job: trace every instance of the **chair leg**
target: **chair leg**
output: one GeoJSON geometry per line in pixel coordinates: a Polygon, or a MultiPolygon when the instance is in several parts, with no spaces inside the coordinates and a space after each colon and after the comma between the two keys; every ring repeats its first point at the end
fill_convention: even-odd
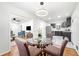
{"type": "Polygon", "coordinates": [[[46,56],[46,53],[44,51],[44,56],[46,56]]]}

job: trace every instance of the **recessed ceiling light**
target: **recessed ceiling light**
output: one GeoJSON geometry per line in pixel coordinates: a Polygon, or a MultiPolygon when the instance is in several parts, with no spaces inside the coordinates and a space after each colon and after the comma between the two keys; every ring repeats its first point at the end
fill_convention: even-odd
{"type": "Polygon", "coordinates": [[[47,18],[50,20],[51,18],[52,17],[47,18]]]}
{"type": "Polygon", "coordinates": [[[57,16],[59,18],[62,16],[57,16]]]}

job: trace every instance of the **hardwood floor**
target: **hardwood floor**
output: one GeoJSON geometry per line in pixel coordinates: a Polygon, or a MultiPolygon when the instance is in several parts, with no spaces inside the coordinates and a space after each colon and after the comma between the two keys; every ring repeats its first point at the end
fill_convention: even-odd
{"type": "MultiPolygon", "coordinates": [[[[11,52],[8,53],[2,56],[19,56],[19,52],[17,46],[17,45],[11,47],[11,52]]],[[[71,48],[65,48],[64,52],[64,56],[78,56],[77,52],[73,49],[71,48]]]]}
{"type": "MultiPolygon", "coordinates": [[[[11,43],[14,45],[11,47],[11,52],[5,54],[2,56],[19,56],[19,52],[16,44],[15,41],[11,43]]],[[[64,51],[63,57],[64,56],[78,56],[77,52],[73,49],[72,48],[68,48],[66,47],[64,51]]],[[[27,41],[24,39],[19,39],[25,43],[27,41]]],[[[58,45],[54,45],[58,47],[60,46],[58,45]]]]}
{"type": "Polygon", "coordinates": [[[78,56],[77,52],[73,49],[71,48],[65,48],[64,52],[64,56],[78,56]]]}

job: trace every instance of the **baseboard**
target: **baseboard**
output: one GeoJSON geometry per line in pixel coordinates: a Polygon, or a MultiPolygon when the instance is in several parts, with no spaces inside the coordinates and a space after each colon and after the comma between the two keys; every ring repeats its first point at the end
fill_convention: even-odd
{"type": "Polygon", "coordinates": [[[75,49],[78,55],[79,55],[79,51],[76,49],[75,49]]]}
{"type": "Polygon", "coordinates": [[[10,46],[9,48],[10,49],[0,54],[0,56],[2,56],[10,52],[11,52],[10,46]]]}
{"type": "Polygon", "coordinates": [[[0,56],[3,56],[11,51],[12,50],[7,50],[9,51],[6,51],[0,54],[0,56]]]}
{"type": "Polygon", "coordinates": [[[76,45],[72,42],[71,42],[73,46],[73,48],[77,53],[79,56],[79,51],[77,50],[76,45]]]}
{"type": "Polygon", "coordinates": [[[79,55],[79,51],[76,49],[76,45],[74,43],[74,48],[78,55],[79,55]]]}

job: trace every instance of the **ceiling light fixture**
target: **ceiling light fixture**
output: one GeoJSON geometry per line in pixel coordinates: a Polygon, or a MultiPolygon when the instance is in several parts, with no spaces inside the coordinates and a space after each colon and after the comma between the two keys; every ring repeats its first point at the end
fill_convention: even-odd
{"type": "Polygon", "coordinates": [[[48,11],[44,9],[40,9],[36,11],[36,15],[42,17],[47,16],[48,15],[48,11]]]}
{"type": "MultiPolygon", "coordinates": [[[[42,8],[40,9],[38,9],[35,14],[40,17],[43,17],[48,15],[48,11],[46,9],[42,8]]],[[[44,2],[40,2],[40,5],[44,5],[44,2]]]]}
{"type": "Polygon", "coordinates": [[[40,5],[44,5],[44,2],[40,2],[40,5]]]}
{"type": "Polygon", "coordinates": [[[20,21],[19,19],[13,18],[13,21],[17,22],[21,22],[20,21]]]}

